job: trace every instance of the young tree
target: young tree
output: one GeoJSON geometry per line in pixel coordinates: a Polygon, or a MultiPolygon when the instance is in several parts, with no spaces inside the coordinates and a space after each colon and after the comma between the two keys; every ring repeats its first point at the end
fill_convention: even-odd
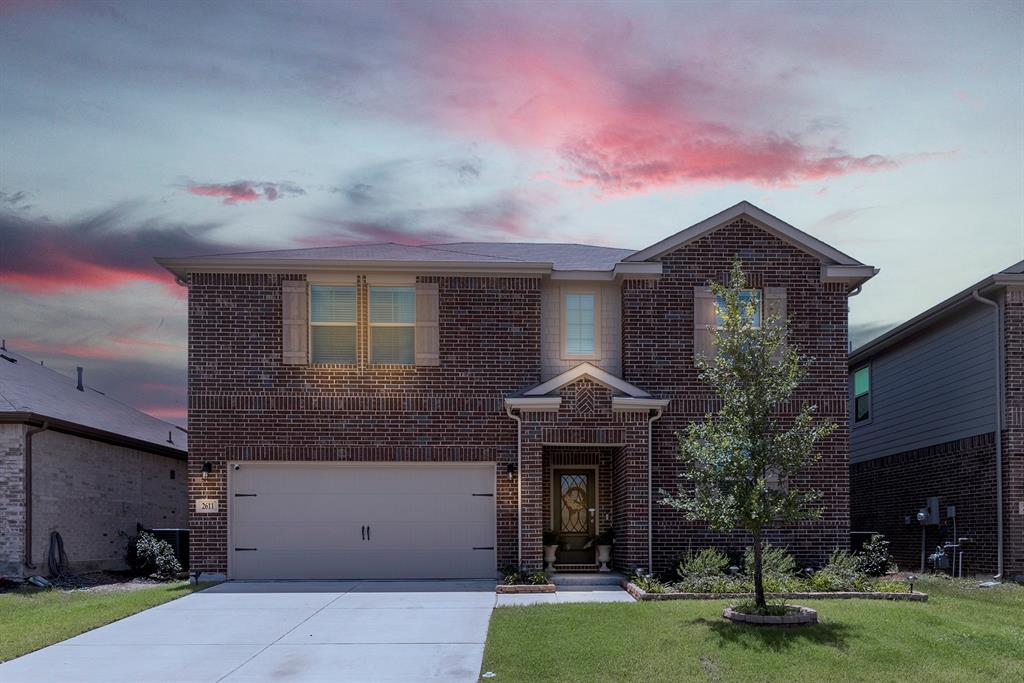
{"type": "Polygon", "coordinates": [[[704,521],[717,530],[746,529],[753,537],[755,600],[758,609],[766,608],[762,571],[763,531],[776,523],[816,518],[821,512],[813,504],[821,494],[811,490],[790,490],[784,482],[818,460],[815,443],[831,434],[836,425],[815,420],[816,405],[803,405],[795,418],[785,419],[779,413],[780,404],[788,400],[805,376],[811,359],[800,356],[794,346],[784,344],[789,322],[776,316],[756,319],[760,304],[747,288],[740,261],[733,263],[729,285],[710,284],[717,301],[718,324],[711,330],[718,351],[713,359],[697,358],[701,380],[710,385],[722,403],[716,414],[707,414],[702,422],[691,423],[685,433],[679,433],[679,459],[687,466],[680,483],[676,495],[666,494],[662,502],[684,511],[689,519],[704,521]]]}

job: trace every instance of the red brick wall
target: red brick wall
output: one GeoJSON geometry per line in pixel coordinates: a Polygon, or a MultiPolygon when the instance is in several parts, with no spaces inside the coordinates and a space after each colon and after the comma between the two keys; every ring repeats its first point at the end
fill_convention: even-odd
{"type": "MultiPolygon", "coordinates": [[[[367,362],[365,325],[360,326],[359,362],[353,365],[286,366],[281,363],[281,280],[303,279],[302,275],[196,274],[189,280],[190,509],[196,497],[220,499],[219,514],[191,516],[194,568],[211,572],[226,572],[226,462],[230,460],[355,460],[496,461],[499,565],[513,563],[516,555],[515,481],[509,483],[504,468],[516,458],[516,425],[504,412],[502,398],[540,381],[540,279],[529,277],[422,277],[440,285],[440,367],[371,366],[367,362]],[[199,477],[204,461],[214,466],[209,479],[199,477]]],[[[692,359],[692,288],[726,272],[737,253],[760,286],[786,286],[789,313],[794,319],[793,343],[818,359],[798,399],[816,402],[820,412],[842,425],[822,450],[824,459],[800,485],[813,485],[825,493],[824,519],[781,531],[777,539],[807,559],[820,560],[832,547],[846,545],[848,529],[846,399],[846,287],[821,284],[819,261],[740,220],[663,258],[665,275],[660,282],[628,281],[623,285],[623,363],[625,379],[672,402],[663,420],[655,424],[654,489],[674,487],[677,472],[675,432],[712,407],[710,392],[697,379],[692,359]]],[[[616,566],[647,566],[647,413],[610,414],[610,395],[600,387],[586,387],[594,404],[591,413],[577,394],[586,381],[563,391],[563,411],[556,415],[532,414],[523,425],[523,564],[540,567],[545,519],[543,443],[621,443],[612,465],[616,566]]],[[[687,546],[716,543],[739,547],[748,542],[741,534],[715,534],[662,506],[655,506],[655,568],[666,569],[687,546]]],[[[361,297],[359,319],[366,320],[366,296],[361,297]]]]}
{"type": "MultiPolygon", "coordinates": [[[[226,572],[226,461],[231,460],[354,460],[496,461],[499,565],[515,562],[515,486],[504,473],[516,456],[516,424],[504,414],[502,397],[540,381],[540,282],[537,278],[424,277],[439,284],[441,367],[370,366],[366,362],[365,333],[360,334],[360,363],[349,366],[286,366],[281,363],[281,279],[302,279],[301,275],[196,274],[189,281],[189,344],[190,510],[196,498],[218,498],[219,514],[191,514],[193,568],[210,572],[226,572]],[[213,473],[205,480],[200,477],[203,462],[212,462],[213,473]]],[[[366,318],[364,296],[359,317],[366,318]]]]}
{"type": "MultiPolygon", "coordinates": [[[[656,396],[672,400],[662,420],[654,424],[654,490],[674,491],[682,468],[675,457],[677,449],[676,433],[714,408],[713,393],[699,379],[693,360],[693,288],[725,277],[737,255],[755,287],[786,287],[787,311],[793,325],[789,341],[815,360],[807,379],[785,412],[794,413],[801,401],[816,403],[820,415],[840,425],[820,450],[822,459],[806,476],[791,483],[795,486],[812,487],[823,492],[822,519],[800,523],[767,535],[772,542],[786,546],[805,562],[821,562],[833,548],[847,546],[849,525],[848,498],[847,367],[847,301],[845,285],[820,282],[820,261],[740,219],[662,257],[663,275],[659,281],[626,281],[623,293],[623,356],[624,378],[656,396]]],[[[711,531],[702,523],[687,521],[682,514],[661,504],[654,508],[654,570],[671,570],[680,552],[713,544],[738,549],[749,545],[749,536],[743,533],[723,534],[711,531]]]]}
{"type": "Polygon", "coordinates": [[[1004,570],[1008,576],[1024,575],[1024,508],[1024,450],[1024,287],[1009,287],[1006,292],[1003,309],[1005,378],[1005,400],[1006,406],[1003,436],[1004,518],[1004,570]]]}
{"type": "Polygon", "coordinates": [[[996,539],[994,449],[994,435],[989,433],[866,461],[851,465],[851,524],[854,531],[875,531],[885,534],[891,543],[891,549],[901,569],[917,572],[920,568],[921,527],[915,517],[918,510],[925,506],[928,497],[938,496],[941,526],[926,526],[926,554],[933,553],[937,545],[953,539],[953,525],[946,517],[947,506],[956,505],[956,537],[971,537],[974,541],[964,549],[964,573],[994,572],[996,561],[995,543],[996,539]]]}

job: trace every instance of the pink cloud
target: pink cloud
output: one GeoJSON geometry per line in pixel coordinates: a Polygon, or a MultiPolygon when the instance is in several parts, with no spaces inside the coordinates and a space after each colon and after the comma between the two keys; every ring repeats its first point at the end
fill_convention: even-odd
{"type": "Polygon", "coordinates": [[[596,187],[603,193],[633,193],[686,184],[748,182],[768,187],[892,169],[901,162],[878,153],[860,154],[849,152],[801,117],[808,115],[800,80],[809,76],[791,68],[775,73],[745,64],[709,39],[670,47],[667,54],[657,54],[643,30],[597,9],[595,14],[558,19],[545,16],[545,25],[506,12],[478,12],[463,22],[433,23],[419,33],[425,63],[420,67],[436,81],[434,113],[453,129],[482,135],[511,145],[554,153],[560,160],[562,182],[596,187]]]}
{"type": "Polygon", "coordinates": [[[304,189],[288,182],[279,183],[244,180],[240,180],[227,183],[212,183],[202,184],[189,181],[183,188],[192,195],[210,197],[223,198],[223,203],[229,205],[245,202],[257,201],[262,198],[268,201],[274,201],[283,195],[302,195],[306,193],[304,189]]]}

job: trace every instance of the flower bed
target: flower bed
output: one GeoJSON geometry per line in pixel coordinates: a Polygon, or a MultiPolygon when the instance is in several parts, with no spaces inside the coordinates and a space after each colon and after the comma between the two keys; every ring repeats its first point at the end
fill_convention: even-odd
{"type": "MultiPolygon", "coordinates": [[[[919,592],[838,591],[834,592],[776,592],[766,593],[766,598],[797,599],[867,599],[905,601],[927,601],[929,595],[919,592]]],[[[670,600],[748,599],[753,597],[753,593],[743,592],[699,593],[669,591],[657,593],[648,592],[635,585],[632,581],[623,581],[623,588],[637,600],[649,601],[670,600]]]]}
{"type": "Polygon", "coordinates": [[[541,584],[508,584],[500,583],[496,585],[496,593],[503,594],[545,593],[554,593],[556,590],[555,584],[551,583],[541,584]]]}

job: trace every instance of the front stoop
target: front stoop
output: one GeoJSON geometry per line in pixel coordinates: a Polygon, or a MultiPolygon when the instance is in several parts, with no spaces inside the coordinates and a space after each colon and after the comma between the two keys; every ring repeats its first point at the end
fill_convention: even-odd
{"type": "Polygon", "coordinates": [[[551,575],[550,580],[557,586],[621,586],[626,577],[615,571],[611,572],[592,572],[558,573],[551,575]]]}

